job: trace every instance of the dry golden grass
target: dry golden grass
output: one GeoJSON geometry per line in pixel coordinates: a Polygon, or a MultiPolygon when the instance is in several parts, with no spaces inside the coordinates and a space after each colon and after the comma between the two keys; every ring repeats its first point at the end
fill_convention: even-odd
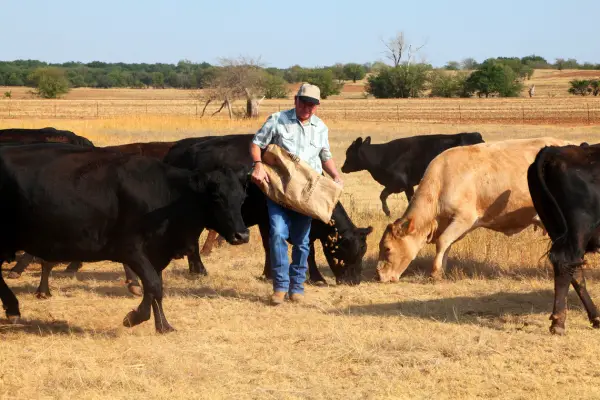
{"type": "MultiPolygon", "coordinates": [[[[433,399],[509,398],[513,399],[600,398],[600,363],[595,351],[600,347],[600,333],[591,329],[576,297],[571,295],[567,337],[552,337],[548,332],[553,283],[551,270],[542,256],[547,247],[547,239],[531,229],[510,238],[486,231],[475,231],[452,248],[447,280],[432,285],[425,279],[433,253],[432,245],[425,248],[398,284],[381,284],[373,281],[378,241],[388,220],[382,213],[378,197],[381,187],[365,172],[345,175],[345,192],[342,201],[357,225],[374,227],[365,261],[364,283],[356,287],[336,286],[318,245],[317,260],[332,286],[307,288],[307,303],[273,308],[265,303],[272,287],[259,278],[264,257],[256,227],[252,227],[251,243],[241,246],[223,246],[204,259],[210,276],[196,280],[189,277],[185,260],[176,260],[165,270],[165,313],[178,331],[167,336],[156,335],[151,321],[129,330],[121,326],[121,319],[140,302],[126,291],[120,266],[109,262],[85,265],[75,280],[62,276],[58,267],[51,280],[52,299],[41,301],[33,296],[39,277],[39,267],[31,268],[20,280],[8,282],[20,298],[24,320],[20,326],[0,325],[2,373],[0,377],[0,398],[127,398],[346,399],[433,399]]],[[[78,120],[17,119],[0,121],[0,128],[54,126],[85,135],[99,145],[136,141],[167,140],[210,134],[256,131],[262,121],[201,120],[174,116],[131,116],[112,119],[78,120]]],[[[375,143],[418,134],[480,131],[487,141],[548,135],[592,142],[600,141],[600,126],[583,127],[383,123],[330,121],[333,154],[341,167],[346,147],[358,136],[370,135],[375,143]]],[[[390,197],[393,218],[399,217],[407,205],[403,194],[390,197]]],[[[599,270],[590,268],[590,293],[600,299],[599,270]]]]}

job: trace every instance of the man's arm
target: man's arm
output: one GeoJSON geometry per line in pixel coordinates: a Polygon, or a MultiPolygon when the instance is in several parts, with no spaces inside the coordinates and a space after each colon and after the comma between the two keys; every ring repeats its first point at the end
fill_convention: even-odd
{"type": "Polygon", "coordinates": [[[252,179],[257,184],[264,180],[269,182],[268,177],[263,167],[261,157],[261,149],[266,148],[268,144],[272,141],[274,128],[276,120],[271,115],[255,135],[250,145],[249,151],[253,162],[252,179]]]}
{"type": "Polygon", "coordinates": [[[333,158],[331,158],[326,161],[322,162],[323,168],[332,178],[335,182],[341,184],[339,185],[343,185],[343,182],[339,173],[338,172],[334,162],[333,158]]]}
{"type": "Polygon", "coordinates": [[[325,128],[324,135],[324,146],[320,153],[320,157],[323,168],[332,178],[337,184],[343,185],[343,182],[339,173],[336,168],[330,148],[328,137],[328,128],[325,128]]]}

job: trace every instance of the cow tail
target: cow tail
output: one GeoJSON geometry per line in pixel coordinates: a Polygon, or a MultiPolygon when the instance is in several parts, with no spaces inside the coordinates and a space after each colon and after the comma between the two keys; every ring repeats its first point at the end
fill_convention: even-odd
{"type": "MultiPolygon", "coordinates": [[[[537,188],[540,192],[540,194],[544,201],[544,206],[540,205],[552,218],[552,220],[560,224],[557,231],[562,232],[556,239],[551,239],[551,244],[547,252],[541,257],[543,258],[549,254],[554,244],[563,240],[566,236],[568,232],[568,227],[566,219],[556,199],[547,185],[545,177],[545,169],[547,154],[551,149],[547,147],[541,150],[536,157],[535,163],[535,171],[529,171],[531,172],[535,172],[535,174],[530,174],[529,179],[533,178],[534,182],[537,183],[537,188]]],[[[550,237],[549,226],[545,227],[550,237]]]]}

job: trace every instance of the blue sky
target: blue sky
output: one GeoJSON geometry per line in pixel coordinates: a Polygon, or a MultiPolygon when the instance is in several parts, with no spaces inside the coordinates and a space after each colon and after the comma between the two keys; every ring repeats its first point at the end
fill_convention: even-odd
{"type": "Polygon", "coordinates": [[[78,0],[0,0],[1,23],[0,28],[0,60],[35,59],[51,62],[80,61],[175,63],[180,59],[217,64],[219,57],[258,56],[270,66],[283,68],[296,64],[308,67],[353,62],[384,60],[381,38],[389,38],[399,31],[404,32],[408,42],[417,45],[428,43],[419,54],[435,66],[443,66],[447,61],[473,57],[478,61],[497,56],[523,56],[535,53],[553,62],[556,57],[575,58],[580,62],[600,63],[600,35],[595,21],[600,13],[600,0],[587,0],[465,1],[419,0],[359,1],[290,1],[256,0],[252,1],[154,0],[137,1],[127,0],[82,1],[78,0]]]}

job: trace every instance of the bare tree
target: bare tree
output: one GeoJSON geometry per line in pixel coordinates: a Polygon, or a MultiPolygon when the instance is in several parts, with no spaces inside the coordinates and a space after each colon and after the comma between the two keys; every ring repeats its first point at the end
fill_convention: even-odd
{"type": "Polygon", "coordinates": [[[265,77],[263,66],[259,58],[237,57],[239,58],[223,58],[219,60],[221,65],[217,74],[210,83],[207,93],[204,97],[206,100],[201,116],[203,116],[208,105],[212,102],[216,101],[221,103],[220,107],[212,115],[219,113],[227,106],[229,117],[233,120],[233,114],[232,105],[235,100],[242,99],[246,99],[246,117],[251,118],[256,118],[259,114],[259,106],[264,97],[258,98],[263,93],[263,84],[265,77]]]}
{"type": "Polygon", "coordinates": [[[404,32],[400,31],[393,37],[386,41],[382,39],[383,44],[387,48],[384,52],[386,57],[391,60],[394,67],[400,65],[404,57],[406,57],[406,62],[410,65],[415,55],[428,43],[426,42],[418,46],[407,43],[404,32]]]}

